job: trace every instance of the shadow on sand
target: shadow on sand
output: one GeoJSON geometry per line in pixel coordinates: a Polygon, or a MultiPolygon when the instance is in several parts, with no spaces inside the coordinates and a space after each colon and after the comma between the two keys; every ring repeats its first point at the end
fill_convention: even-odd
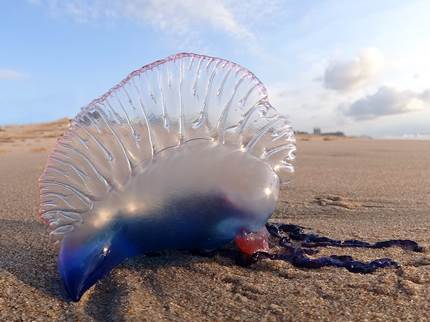
{"type": "MultiPolygon", "coordinates": [[[[124,303],[128,293],[127,285],[113,272],[97,283],[88,298],[84,301],[74,303],[69,300],[64,290],[57,268],[57,250],[51,246],[45,226],[41,223],[34,221],[24,221],[0,219],[1,234],[0,245],[0,270],[4,270],[15,276],[20,281],[70,306],[71,319],[79,319],[83,309],[86,315],[97,321],[116,320],[121,321],[121,303],[124,303]]],[[[202,256],[194,256],[187,252],[168,252],[161,255],[154,254],[150,256],[139,256],[128,260],[118,267],[143,274],[145,271],[151,277],[149,283],[155,294],[161,294],[157,281],[156,271],[160,267],[182,267],[186,268],[196,262],[211,260],[202,256]]],[[[235,265],[233,261],[223,259],[223,265],[235,265]]],[[[157,296],[161,304],[164,300],[161,296],[157,296]]]]}
{"type": "Polygon", "coordinates": [[[44,225],[33,221],[28,222],[24,221],[0,219],[1,234],[0,249],[0,268],[9,272],[22,282],[47,294],[61,299],[66,300],[65,294],[62,288],[61,282],[56,270],[56,254],[54,249],[50,246],[44,225]]]}

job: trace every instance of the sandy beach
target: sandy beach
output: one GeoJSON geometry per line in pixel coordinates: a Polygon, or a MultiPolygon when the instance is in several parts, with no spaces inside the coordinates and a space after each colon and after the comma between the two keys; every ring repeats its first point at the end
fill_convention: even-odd
{"type": "Polygon", "coordinates": [[[278,209],[271,219],[305,226],[320,234],[339,239],[362,239],[372,242],[388,239],[413,239],[426,248],[423,253],[415,253],[398,248],[378,249],[348,249],[324,248],[319,255],[349,254],[364,262],[388,256],[401,264],[400,268],[386,268],[367,275],[350,273],[346,269],[328,268],[313,270],[296,268],[285,262],[265,260],[247,268],[237,266],[232,260],[218,255],[212,258],[200,257],[184,252],[175,252],[156,257],[141,257],[128,260],[84,295],[79,303],[67,301],[56,267],[57,250],[50,245],[45,225],[37,217],[39,192],[37,180],[57,137],[67,128],[67,120],[48,124],[6,127],[0,131],[0,321],[44,321],[57,320],[80,321],[232,321],[430,321],[430,141],[373,140],[369,139],[322,139],[310,137],[298,140],[298,156],[294,181],[282,192],[278,209]]]}

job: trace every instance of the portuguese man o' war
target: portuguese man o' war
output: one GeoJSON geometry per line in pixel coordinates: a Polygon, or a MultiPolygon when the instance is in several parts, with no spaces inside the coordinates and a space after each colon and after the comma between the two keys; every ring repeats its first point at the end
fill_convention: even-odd
{"type": "MultiPolygon", "coordinates": [[[[285,259],[297,266],[312,267],[332,265],[344,267],[351,258],[323,258],[320,264],[307,257],[310,252],[306,240],[325,246],[334,241],[315,235],[305,235],[298,226],[266,224],[275,209],[280,188],[286,184],[294,171],[295,145],[294,133],[286,117],[279,113],[269,102],[266,88],[253,73],[234,63],[222,59],[195,54],[181,53],[145,66],[133,72],[117,85],[85,107],[71,122],[70,128],[58,142],[48,161],[40,180],[40,216],[49,225],[52,241],[60,243],[58,267],[65,289],[72,300],[78,301],[85,291],[127,258],[137,255],[165,250],[198,250],[204,252],[213,251],[233,240],[251,263],[259,258],[285,259]],[[281,254],[270,253],[269,234],[279,239],[279,243],[286,251],[281,254]],[[291,245],[293,227],[300,230],[294,235],[303,242],[302,249],[291,245]]],[[[396,265],[385,259],[377,263],[371,263],[375,268],[396,265]]]]}

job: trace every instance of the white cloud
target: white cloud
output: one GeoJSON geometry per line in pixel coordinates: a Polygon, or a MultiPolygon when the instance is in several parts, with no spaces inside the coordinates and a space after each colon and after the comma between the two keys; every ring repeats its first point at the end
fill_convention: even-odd
{"type": "Polygon", "coordinates": [[[311,131],[315,127],[320,127],[325,131],[335,131],[339,130],[339,126],[345,121],[345,117],[339,114],[334,107],[341,103],[342,98],[330,91],[326,91],[313,81],[309,80],[310,81],[298,84],[297,82],[281,83],[276,83],[268,84],[269,98],[272,105],[282,113],[288,116],[294,129],[302,131],[311,131]]]}
{"type": "Polygon", "coordinates": [[[356,120],[363,120],[374,119],[382,116],[389,115],[403,114],[424,109],[425,108],[430,108],[430,89],[422,92],[416,92],[408,90],[401,90],[391,87],[381,86],[376,93],[364,97],[357,100],[348,106],[343,105],[340,108],[344,115],[356,120]]]}
{"type": "Polygon", "coordinates": [[[228,9],[222,1],[200,0],[153,0],[147,1],[129,0],[123,2],[123,6],[122,11],[124,16],[133,18],[142,23],[149,23],[158,28],[164,31],[170,31],[184,33],[192,29],[197,24],[206,24],[216,30],[220,30],[237,37],[248,37],[252,34],[236,20],[231,10],[228,9]]]}
{"type": "Polygon", "coordinates": [[[0,69],[0,80],[18,80],[23,79],[27,77],[26,75],[17,71],[9,69],[0,69]]]}
{"type": "Polygon", "coordinates": [[[210,29],[223,32],[237,38],[248,39],[253,38],[252,25],[258,22],[269,21],[268,17],[272,16],[281,10],[281,0],[257,0],[243,1],[221,0],[217,1],[209,0],[71,0],[67,1],[55,0],[28,0],[29,3],[47,8],[54,16],[69,16],[79,22],[86,22],[98,20],[123,18],[130,19],[138,23],[152,26],[157,29],[170,34],[182,34],[198,32],[206,26],[210,29]]]}
{"type": "Polygon", "coordinates": [[[384,62],[384,59],[380,51],[374,48],[368,48],[361,51],[361,52],[355,59],[348,61],[334,61],[327,67],[324,73],[323,79],[325,87],[331,89],[338,91],[346,91],[358,88],[366,85],[372,81],[381,70],[384,62]]]}

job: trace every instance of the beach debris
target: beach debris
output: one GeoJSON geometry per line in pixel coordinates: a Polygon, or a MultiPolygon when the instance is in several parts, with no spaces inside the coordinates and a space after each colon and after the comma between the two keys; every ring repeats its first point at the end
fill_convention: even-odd
{"type": "Polygon", "coordinates": [[[349,209],[353,209],[357,208],[361,206],[358,202],[351,201],[344,197],[336,195],[328,195],[326,196],[319,196],[315,197],[315,203],[316,203],[321,206],[334,206],[349,209]]]}
{"type": "Polygon", "coordinates": [[[243,237],[262,229],[276,207],[280,187],[287,183],[292,172],[296,149],[294,133],[286,117],[280,114],[269,102],[266,88],[249,70],[227,60],[195,54],[181,53],[147,65],[133,72],[117,85],[82,109],[55,147],[40,178],[40,217],[48,224],[52,240],[60,244],[58,269],[65,288],[71,300],[78,301],[83,293],[128,257],[172,249],[211,251],[234,240],[249,253],[266,250],[263,236],[251,242],[243,237]]]}

